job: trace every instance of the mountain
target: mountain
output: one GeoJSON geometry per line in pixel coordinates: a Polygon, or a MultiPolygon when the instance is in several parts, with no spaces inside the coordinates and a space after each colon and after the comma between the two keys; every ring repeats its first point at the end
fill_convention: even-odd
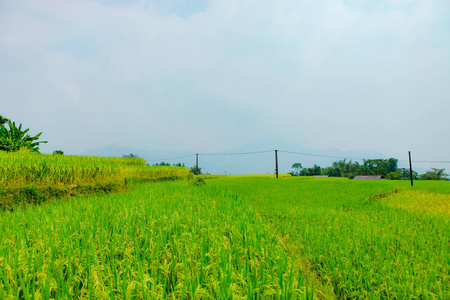
{"type": "MultiPolygon", "coordinates": [[[[322,149],[313,149],[286,142],[276,138],[269,137],[248,144],[241,147],[218,153],[199,153],[199,165],[203,173],[218,174],[273,174],[275,171],[275,154],[274,150],[278,149],[278,155],[279,173],[285,173],[290,172],[293,163],[299,162],[305,167],[311,167],[316,164],[322,167],[330,166],[333,162],[344,159],[362,162],[362,158],[366,159],[381,158],[389,158],[379,151],[358,150],[346,151],[335,148],[326,150],[322,149]]],[[[163,161],[170,164],[180,163],[185,164],[188,168],[194,166],[196,161],[195,152],[191,151],[165,151],[136,149],[113,144],[83,152],[81,155],[96,156],[116,156],[120,157],[125,154],[133,153],[146,160],[148,164],[159,163],[163,161]]]]}

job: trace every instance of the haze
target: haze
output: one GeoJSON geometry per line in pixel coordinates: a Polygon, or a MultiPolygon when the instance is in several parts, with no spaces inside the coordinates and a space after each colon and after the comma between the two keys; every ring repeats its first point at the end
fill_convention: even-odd
{"type": "Polygon", "coordinates": [[[41,148],[47,154],[58,148],[69,154],[77,154],[90,149],[113,143],[133,148],[167,150],[189,150],[201,152],[226,151],[269,136],[314,149],[375,150],[390,156],[404,159],[410,149],[417,160],[450,160],[449,116],[450,108],[450,2],[437,0],[359,1],[120,1],[31,1],[0,1],[0,114],[31,128],[30,134],[43,132],[42,139],[49,142],[41,148]]]}

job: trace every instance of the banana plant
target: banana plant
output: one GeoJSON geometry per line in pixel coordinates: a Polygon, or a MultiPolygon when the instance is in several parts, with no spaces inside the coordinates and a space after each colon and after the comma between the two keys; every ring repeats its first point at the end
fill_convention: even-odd
{"type": "Polygon", "coordinates": [[[43,143],[47,143],[47,141],[38,141],[39,137],[43,134],[41,132],[34,136],[28,135],[29,129],[22,130],[22,124],[20,124],[18,128],[15,123],[5,118],[1,117],[1,120],[5,120],[9,128],[2,124],[0,124],[0,151],[14,152],[24,148],[29,149],[33,152],[39,153],[39,144],[43,143]]]}

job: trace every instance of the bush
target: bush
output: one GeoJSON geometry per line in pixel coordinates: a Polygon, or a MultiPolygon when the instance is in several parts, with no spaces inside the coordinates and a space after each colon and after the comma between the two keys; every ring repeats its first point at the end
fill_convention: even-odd
{"type": "Polygon", "coordinates": [[[402,175],[396,172],[391,172],[387,174],[386,179],[393,180],[400,180],[402,176],[400,176],[402,175]]]}

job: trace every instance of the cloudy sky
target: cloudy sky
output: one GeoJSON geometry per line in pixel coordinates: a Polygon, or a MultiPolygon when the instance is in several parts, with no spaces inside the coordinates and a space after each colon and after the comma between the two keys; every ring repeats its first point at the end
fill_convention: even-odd
{"type": "Polygon", "coordinates": [[[322,1],[302,0],[259,1],[173,0],[102,1],[98,0],[0,0],[0,114],[31,128],[31,133],[43,132],[42,139],[50,142],[41,148],[47,153],[59,148],[71,155],[111,143],[138,148],[165,150],[191,150],[201,152],[225,151],[269,136],[314,149],[377,150],[389,156],[403,157],[410,149],[417,160],[450,160],[450,0],[398,0],[386,1],[326,0],[322,1]]]}

